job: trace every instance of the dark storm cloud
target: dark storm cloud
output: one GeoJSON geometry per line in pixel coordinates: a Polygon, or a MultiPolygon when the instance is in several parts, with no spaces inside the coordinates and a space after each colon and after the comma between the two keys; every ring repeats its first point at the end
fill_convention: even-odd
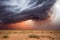
{"type": "Polygon", "coordinates": [[[43,20],[48,18],[48,13],[45,13],[46,10],[50,9],[53,4],[54,4],[55,0],[0,0],[0,19],[2,23],[11,23],[19,21],[22,21],[30,19],[38,19],[43,20]]]}

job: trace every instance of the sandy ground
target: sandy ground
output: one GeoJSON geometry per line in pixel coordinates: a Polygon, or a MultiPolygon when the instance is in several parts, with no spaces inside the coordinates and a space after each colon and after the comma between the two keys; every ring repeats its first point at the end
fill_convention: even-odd
{"type": "Polygon", "coordinates": [[[60,40],[60,36],[58,35],[60,35],[60,31],[47,31],[35,30],[0,30],[0,40],[60,40]],[[4,36],[8,36],[9,37],[4,37],[4,36]],[[31,38],[31,36],[32,36],[32,37],[31,38]]]}

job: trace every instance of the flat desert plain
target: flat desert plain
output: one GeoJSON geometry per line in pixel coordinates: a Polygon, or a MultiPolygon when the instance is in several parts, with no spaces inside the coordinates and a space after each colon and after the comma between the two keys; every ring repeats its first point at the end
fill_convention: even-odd
{"type": "Polygon", "coordinates": [[[60,40],[60,31],[56,30],[58,31],[55,30],[53,31],[51,30],[52,31],[45,30],[0,30],[0,40],[60,40]]]}

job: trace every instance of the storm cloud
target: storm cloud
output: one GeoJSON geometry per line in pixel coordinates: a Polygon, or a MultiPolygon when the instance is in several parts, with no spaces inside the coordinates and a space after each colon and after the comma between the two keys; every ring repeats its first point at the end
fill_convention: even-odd
{"type": "Polygon", "coordinates": [[[55,2],[55,0],[0,0],[0,20],[1,22],[0,23],[13,23],[26,20],[33,19],[45,20],[46,19],[49,17],[48,14],[49,13],[44,12],[50,9],[53,5],[55,2]]]}

